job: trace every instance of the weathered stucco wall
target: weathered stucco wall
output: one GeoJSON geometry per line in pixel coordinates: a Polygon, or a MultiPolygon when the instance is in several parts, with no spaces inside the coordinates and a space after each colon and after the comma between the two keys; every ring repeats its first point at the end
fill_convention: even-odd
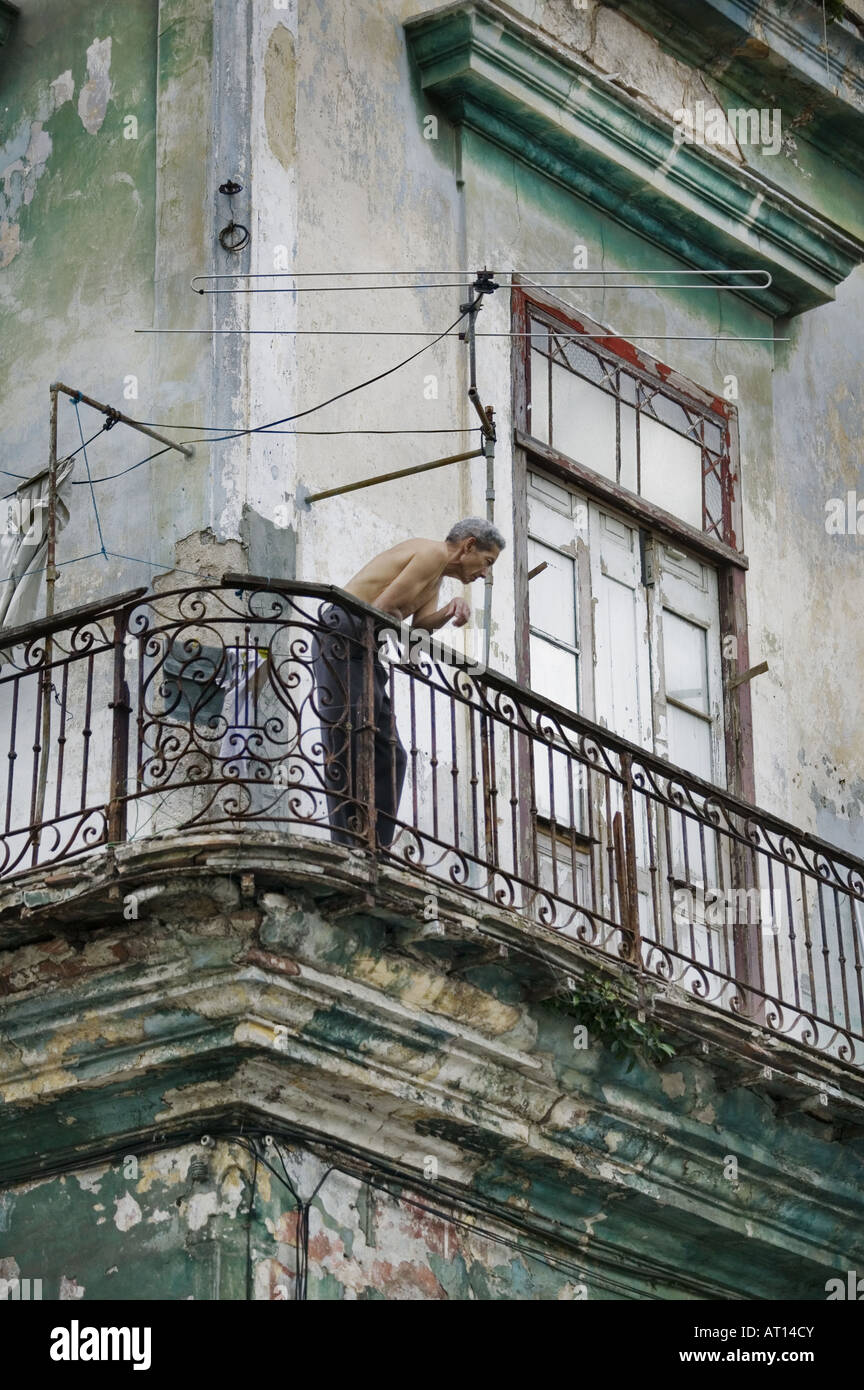
{"type": "MultiPolygon", "coordinates": [[[[369,865],[323,846],[212,841],[129,845],[6,890],[0,901],[2,973],[0,1277],[44,1278],[46,1297],[149,1297],[169,1286],[173,1297],[291,1297],[297,1223],[281,1183],[255,1163],[235,1141],[242,1125],[291,1145],[300,1193],[311,1193],[325,1166],[316,1136],[405,1190],[390,1197],[361,1177],[331,1174],[312,1204],[309,1297],[552,1298],[601,1298],[823,1298],[825,1280],[861,1266],[861,1079],[852,1069],[685,998],[639,1000],[676,1049],[674,1059],[632,1069],[596,1039],[574,1049],[572,1020],[544,1003],[550,954],[559,974],[585,968],[579,947],[452,894],[443,941],[422,926],[423,879],[408,873],[368,879],[369,865]],[[437,1214],[438,1204],[501,1237],[494,1244],[437,1214]],[[76,1231],[66,1247],[51,1241],[58,1224],[76,1231]],[[217,1138],[199,1170],[201,1133],[217,1138]]],[[[424,97],[401,26],[428,6],[379,0],[280,9],[210,0],[54,5],[23,0],[20,27],[0,72],[4,451],[0,467],[30,474],[47,459],[47,384],[58,378],[152,421],[252,425],[297,413],[416,352],[424,339],[371,333],[440,332],[456,318],[462,289],[194,297],[193,273],[563,267],[582,243],[592,267],[674,267],[672,256],[478,134],[457,129],[424,97]],[[249,250],[233,259],[215,241],[229,210],[215,189],[227,177],[245,184],[234,211],[252,232],[249,250]],[[219,328],[215,335],[134,336],[145,326],[219,328]],[[121,398],[128,375],[137,377],[138,399],[121,398]]],[[[751,660],[771,665],[753,684],[757,801],[826,838],[858,849],[864,795],[858,671],[862,666],[860,534],[828,535],[824,504],[861,483],[860,342],[862,271],[840,284],[836,301],[776,325],[788,344],[672,341],[678,335],[772,336],[771,317],[735,295],[562,290],[561,298],[626,335],[669,335],[644,347],[707,390],[738,377],[751,660]]],[[[486,512],[483,461],[302,508],[294,495],[453,452],[473,435],[308,434],[200,444],[191,464],[157,461],[97,493],[108,548],[196,571],[236,568],[340,584],[374,552],[413,532],[440,537],[458,515],[486,512]]],[[[613,6],[525,3],[514,6],[664,119],[696,99],[726,104],[732,89],[691,69],[613,6]]],[[[298,422],[299,430],[471,428],[464,346],[452,340],[378,383],[298,422]]],[[[858,178],[808,145],[806,122],[773,159],[749,148],[728,154],[857,235],[863,226],[858,178]]],[[[513,513],[510,340],[490,337],[477,344],[481,393],[497,410],[496,516],[506,531],[513,513]]],[[[61,569],[58,607],[148,581],[147,567],[101,558],[61,569]]],[[[515,671],[512,545],[495,571],[493,665],[515,671]]],[[[60,559],[99,548],[88,490],[78,488],[60,559]]],[[[90,452],[97,475],[128,465],[148,451],[117,429],[90,452]]],[[[503,290],[485,304],[481,328],[507,333],[510,309],[503,290]]],[[[72,407],[61,401],[61,450],[74,444],[72,407]]]]}
{"type": "Polygon", "coordinates": [[[324,1160],[298,1146],[257,1143],[263,1159],[257,1166],[246,1144],[212,1140],[205,1148],[199,1143],[123,1159],[11,1189],[0,1196],[0,1279],[42,1279],[42,1299],[76,1300],[209,1299],[295,1300],[299,1245],[309,1251],[305,1296],[312,1300],[584,1299],[579,1267],[557,1270],[542,1253],[521,1253],[512,1234],[492,1223],[491,1239],[429,1210],[430,1192],[403,1191],[383,1169],[366,1180],[338,1170],[339,1154],[324,1160]],[[289,1182],[303,1203],[311,1197],[307,1245],[289,1182]]]}
{"type": "MultiPolygon", "coordinates": [[[[474,133],[460,132],[423,96],[401,26],[428,7],[370,0],[348,7],[274,8],[166,1],[114,7],[80,1],[57,16],[41,0],[28,0],[2,71],[4,250],[0,281],[6,345],[0,380],[7,422],[2,467],[26,473],[44,464],[47,450],[47,384],[60,377],[149,420],[253,425],[300,411],[415,352],[423,338],[370,336],[374,330],[436,333],[456,318],[460,289],[195,297],[188,288],[194,273],[346,270],[569,265],[574,243],[586,245],[589,266],[674,268],[672,257],[474,133]],[[234,210],[253,232],[249,249],[233,258],[215,242],[228,210],[216,186],[230,176],[245,183],[234,210]],[[218,327],[216,335],[135,336],[134,327],[218,327]],[[334,336],[270,336],[293,328],[330,331],[334,336]],[[138,400],[122,400],[128,376],[137,378],[138,400]],[[137,120],[137,139],[125,139],[129,115],[137,120]]],[[[825,504],[858,486],[862,436],[856,351],[863,278],[858,272],[838,288],[837,302],[777,325],[787,343],[643,342],[643,347],[706,388],[720,390],[729,373],[738,378],[751,660],[771,667],[752,683],[757,800],[828,839],[853,848],[860,838],[862,744],[855,673],[862,664],[860,536],[825,532],[825,504]]],[[[218,572],[237,558],[218,542],[238,540],[253,571],[289,575],[305,577],[341,583],[372,553],[413,530],[439,536],[457,515],[486,510],[483,460],[298,509],[296,487],[320,488],[453,452],[477,435],[279,434],[199,446],[192,462],[168,455],[96,490],[107,548],[192,571],[218,572]]],[[[670,121],[681,105],[740,102],[732,87],[689,66],[614,6],[525,2],[514,8],[566,50],[585,57],[654,116],[670,121]]],[[[422,355],[396,374],[297,423],[300,430],[466,429],[476,422],[465,400],[466,351],[455,339],[422,355]]],[[[772,320],[734,295],[575,291],[560,297],[625,333],[772,335],[772,320]]],[[[858,178],[808,143],[808,122],[783,109],[784,141],[776,156],[732,142],[727,154],[856,234],[862,227],[858,178]]],[[[497,508],[506,528],[512,514],[510,357],[506,339],[479,340],[480,387],[498,412],[497,508]]],[[[146,566],[100,557],[61,569],[58,607],[149,580],[146,566]]],[[[515,669],[511,550],[497,567],[493,612],[493,663],[508,673],[515,669]]],[[[72,520],[60,539],[61,560],[100,549],[88,488],[75,487],[72,520]]],[[[147,452],[131,434],[116,430],[89,451],[95,474],[119,471],[147,452]]],[[[481,329],[509,328],[505,291],[483,309],[481,329]]],[[[61,451],[76,443],[74,411],[61,401],[61,451]]],[[[479,648],[480,627],[447,638],[479,648]]],[[[468,596],[479,611],[482,587],[468,596]]]]}
{"type": "MultiPolygon", "coordinates": [[[[203,418],[211,346],[202,338],[159,338],[135,333],[173,320],[193,274],[203,266],[213,211],[209,172],[210,0],[189,4],[136,0],[122,6],[83,0],[61,6],[42,0],[26,0],[0,71],[0,211],[4,251],[0,258],[0,311],[3,317],[0,393],[5,408],[0,467],[27,477],[48,464],[49,383],[59,380],[143,420],[166,420],[176,402],[179,418],[203,418]]],[[[174,564],[174,540],[209,524],[206,449],[192,463],[170,454],[95,489],[106,550],[166,565],[174,564]]],[[[71,487],[71,519],[60,537],[56,607],[62,608],[150,580],[149,566],[101,556],[68,566],[65,562],[101,549],[89,487],[71,487]]],[[[93,478],[119,473],[158,447],[130,430],[115,428],[87,450],[93,478]]],[[[74,408],[60,397],[58,450],[62,456],[80,443],[74,408]]],[[[80,407],[85,439],[98,430],[103,417],[80,407]]],[[[86,467],[79,453],[74,479],[86,483],[86,467]]]]}

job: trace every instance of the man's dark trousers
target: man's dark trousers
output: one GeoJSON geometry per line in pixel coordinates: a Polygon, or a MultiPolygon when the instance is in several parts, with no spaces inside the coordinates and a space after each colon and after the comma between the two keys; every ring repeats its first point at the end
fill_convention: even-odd
{"type": "MultiPolygon", "coordinates": [[[[329,605],[320,612],[321,629],[313,635],[313,665],[316,683],[316,703],[321,722],[322,742],[327,754],[324,767],[332,840],[337,843],[358,846],[363,840],[349,829],[361,809],[357,804],[359,753],[364,741],[358,730],[362,711],[364,673],[363,620],[336,605],[329,605]]],[[[389,846],[397,830],[393,817],[397,814],[408,758],[397,733],[389,694],[387,673],[376,652],[372,653],[373,671],[374,774],[377,838],[380,845],[389,846]]],[[[365,819],[361,813],[354,824],[363,825],[365,819]]]]}

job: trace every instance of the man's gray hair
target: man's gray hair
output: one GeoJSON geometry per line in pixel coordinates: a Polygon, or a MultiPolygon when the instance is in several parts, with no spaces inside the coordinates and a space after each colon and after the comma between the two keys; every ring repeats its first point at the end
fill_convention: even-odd
{"type": "Polygon", "coordinates": [[[480,549],[488,549],[494,546],[500,551],[505,548],[506,542],[499,530],[488,520],[477,517],[468,517],[454,524],[446,538],[447,542],[458,543],[471,537],[475,538],[480,549]]]}

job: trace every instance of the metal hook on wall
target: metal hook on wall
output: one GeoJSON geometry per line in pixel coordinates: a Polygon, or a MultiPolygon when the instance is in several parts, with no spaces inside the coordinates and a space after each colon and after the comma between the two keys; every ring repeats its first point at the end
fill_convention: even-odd
{"type": "Polygon", "coordinates": [[[224,250],[231,252],[241,251],[248,243],[250,239],[250,232],[244,225],[236,223],[233,218],[233,209],[231,201],[235,195],[241,191],[243,186],[230,179],[219,186],[219,192],[228,197],[231,220],[219,233],[219,241],[224,250]]]}

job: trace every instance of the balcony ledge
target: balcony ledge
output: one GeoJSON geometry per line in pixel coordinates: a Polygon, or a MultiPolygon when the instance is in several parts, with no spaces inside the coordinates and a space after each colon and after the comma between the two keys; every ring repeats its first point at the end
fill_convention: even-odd
{"type": "MultiPolygon", "coordinates": [[[[386,924],[401,953],[421,963],[437,965],[454,975],[480,968],[499,956],[519,982],[524,999],[542,999],[558,992],[567,976],[579,977],[588,968],[604,972],[630,989],[636,1007],[638,980],[653,1019],[669,1032],[678,1053],[709,1061],[724,1074],[726,1089],[741,1084],[788,1104],[817,1105],[817,1118],[841,1128],[864,1127],[864,1071],[858,1066],[711,1005],[685,989],[648,974],[519,913],[447,885],[420,872],[300,834],[246,830],[241,834],[199,831],[167,834],[98,850],[76,860],[31,869],[0,888],[0,952],[34,946],[54,934],[80,950],[96,934],[137,926],[124,918],[124,904],[134,894],[142,908],[142,923],[179,908],[220,914],[239,880],[241,887],[240,911],[256,915],[253,899],[291,889],[314,911],[347,923],[366,915],[386,924]],[[423,920],[423,906],[432,882],[438,901],[440,933],[423,920]]],[[[532,1059],[508,1053],[508,1064],[532,1071],[532,1059]]],[[[7,1000],[18,996],[1,979],[0,992],[7,1000]]],[[[265,971],[273,965],[259,952],[258,964],[265,971]]],[[[49,974],[32,992],[53,981],[49,974]]]]}

